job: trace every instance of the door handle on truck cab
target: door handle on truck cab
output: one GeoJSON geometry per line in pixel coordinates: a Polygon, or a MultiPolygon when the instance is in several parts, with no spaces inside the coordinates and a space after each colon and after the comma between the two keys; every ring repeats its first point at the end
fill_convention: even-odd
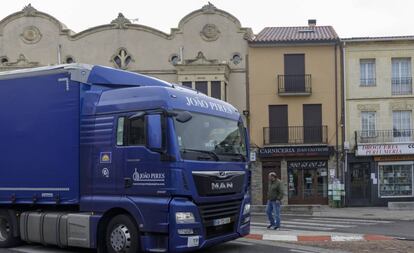
{"type": "Polygon", "coordinates": [[[131,188],[133,185],[133,180],[130,178],[124,178],[124,184],[125,188],[131,188]]]}

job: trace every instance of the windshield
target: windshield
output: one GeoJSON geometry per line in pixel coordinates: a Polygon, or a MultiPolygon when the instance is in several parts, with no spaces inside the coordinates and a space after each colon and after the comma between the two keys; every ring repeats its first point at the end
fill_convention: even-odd
{"type": "Polygon", "coordinates": [[[182,155],[184,159],[203,160],[221,160],[244,161],[246,160],[246,147],[243,124],[237,121],[214,116],[196,113],[192,113],[192,119],[184,123],[181,123],[175,120],[175,126],[179,147],[182,155]]]}

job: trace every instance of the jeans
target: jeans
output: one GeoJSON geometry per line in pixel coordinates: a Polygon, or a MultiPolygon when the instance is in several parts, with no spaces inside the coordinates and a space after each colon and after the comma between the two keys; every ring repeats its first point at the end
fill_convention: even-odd
{"type": "Polygon", "coordinates": [[[279,200],[272,201],[268,200],[266,209],[266,213],[270,222],[271,225],[273,226],[280,227],[281,220],[280,218],[280,214],[281,204],[279,200]]]}

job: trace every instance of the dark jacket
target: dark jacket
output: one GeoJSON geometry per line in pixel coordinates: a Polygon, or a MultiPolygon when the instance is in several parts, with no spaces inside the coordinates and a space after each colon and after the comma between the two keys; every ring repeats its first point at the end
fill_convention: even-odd
{"type": "Polygon", "coordinates": [[[268,190],[267,199],[273,201],[279,200],[279,201],[283,199],[284,194],[283,190],[283,186],[280,180],[278,179],[277,178],[274,182],[270,181],[269,180],[268,190]]]}

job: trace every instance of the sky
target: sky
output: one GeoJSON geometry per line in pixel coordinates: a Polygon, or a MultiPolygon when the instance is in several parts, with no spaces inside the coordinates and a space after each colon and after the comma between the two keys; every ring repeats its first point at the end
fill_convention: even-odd
{"type": "MultiPolygon", "coordinates": [[[[317,19],[317,25],[332,25],[341,38],[368,36],[387,36],[414,35],[414,0],[283,0],[210,0],[216,7],[230,13],[239,19],[243,27],[250,27],[256,35],[265,27],[272,26],[298,26],[307,25],[307,19],[317,19]]],[[[179,22],[184,16],[208,3],[207,0],[120,0],[113,1],[101,0],[4,0],[0,9],[0,19],[20,10],[29,3],[38,10],[50,14],[66,25],[71,30],[79,32],[91,27],[109,23],[116,18],[119,12],[136,23],[152,27],[170,34],[170,29],[177,27],[179,22]]]]}

